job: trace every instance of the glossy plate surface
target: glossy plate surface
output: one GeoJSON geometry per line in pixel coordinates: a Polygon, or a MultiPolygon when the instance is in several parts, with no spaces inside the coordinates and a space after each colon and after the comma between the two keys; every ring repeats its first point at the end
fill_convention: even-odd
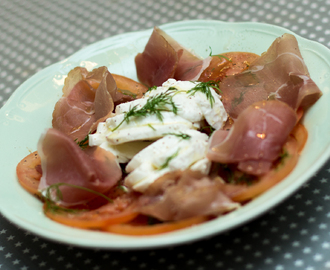
{"type": "MultiPolygon", "coordinates": [[[[42,211],[42,204],[35,198],[22,189],[17,180],[15,170],[17,163],[31,151],[35,151],[38,139],[45,128],[51,127],[52,112],[55,104],[62,94],[61,90],[67,73],[76,66],[84,66],[90,70],[95,67],[105,65],[113,73],[124,75],[136,80],[136,73],[134,63],[134,58],[137,53],[142,52],[152,31],[150,29],[145,31],[129,33],[109,38],[91,45],[79,51],[67,59],[51,66],[39,72],[24,83],[19,87],[0,111],[1,149],[0,163],[2,170],[0,181],[0,210],[3,215],[14,223],[40,236],[51,240],[78,246],[108,249],[135,249],[168,246],[196,240],[229,230],[246,222],[270,209],[290,195],[317,172],[327,160],[330,154],[330,111],[329,107],[330,99],[329,93],[330,79],[330,51],[324,46],[297,36],[301,52],[309,69],[312,78],[323,92],[323,96],[307,113],[304,119],[304,123],[309,132],[309,137],[298,164],[292,173],[283,181],[273,188],[245,206],[227,215],[201,225],[167,234],[148,237],[130,237],[77,229],[68,227],[54,222],[45,217],[42,211]]],[[[208,56],[212,47],[213,54],[231,51],[245,51],[260,54],[266,50],[276,38],[291,31],[275,26],[257,23],[228,23],[217,21],[186,21],[159,26],[185,47],[189,48],[202,57],[208,56]]]]}

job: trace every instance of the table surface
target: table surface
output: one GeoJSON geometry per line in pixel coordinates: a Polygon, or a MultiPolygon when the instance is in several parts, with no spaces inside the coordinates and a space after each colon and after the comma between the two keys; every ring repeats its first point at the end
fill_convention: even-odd
{"type": "MultiPolygon", "coordinates": [[[[0,0],[0,108],[4,105],[16,88],[35,73],[49,65],[64,59],[81,48],[102,39],[126,32],[147,29],[157,25],[181,20],[204,19],[213,19],[225,21],[250,21],[270,23],[284,27],[303,37],[319,42],[326,46],[330,47],[330,30],[328,29],[330,9],[330,0],[221,0],[163,0],[159,1],[141,0],[70,0],[0,0]]],[[[309,270],[330,269],[330,187],[329,182],[330,164],[329,162],[307,183],[288,199],[266,214],[238,228],[211,238],[169,248],[137,251],[118,251],[92,250],[55,243],[38,237],[15,226],[0,215],[0,269],[18,270],[43,269],[47,270],[68,269],[92,270],[111,269],[127,270],[132,269],[194,269],[198,270],[211,269],[258,269],[265,270],[304,269],[309,270]]]]}

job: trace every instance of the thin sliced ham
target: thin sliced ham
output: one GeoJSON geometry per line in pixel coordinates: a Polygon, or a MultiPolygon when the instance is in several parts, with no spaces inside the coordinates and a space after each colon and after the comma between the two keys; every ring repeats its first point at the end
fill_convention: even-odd
{"type": "MultiPolygon", "coordinates": [[[[39,190],[43,191],[49,187],[60,183],[64,183],[77,186],[101,193],[108,191],[112,187],[121,179],[122,173],[121,169],[116,160],[115,156],[111,153],[99,147],[88,148],[84,151],[67,135],[55,129],[48,129],[41,137],[38,143],[38,152],[41,159],[42,175],[39,186],[39,190]]],[[[53,200],[65,206],[70,206],[84,203],[96,197],[97,195],[88,191],[74,187],[64,185],[59,187],[62,196],[59,197],[53,189],[51,195],[53,200]]]]}
{"type": "Polygon", "coordinates": [[[239,116],[229,131],[222,130],[214,132],[210,140],[210,146],[207,156],[210,160],[221,163],[237,163],[240,170],[249,174],[256,175],[261,175],[267,173],[270,169],[272,164],[279,156],[283,146],[286,141],[288,136],[294,127],[297,121],[297,116],[294,110],[284,102],[275,100],[263,101],[257,102],[245,109],[239,116]]]}
{"type": "Polygon", "coordinates": [[[183,52],[181,51],[178,53],[159,32],[159,28],[155,27],[143,52],[138,54],[135,58],[135,63],[137,72],[137,76],[140,82],[144,84],[149,87],[156,85],[156,86],[160,86],[168,79],[173,77],[178,64],[179,58],[183,52]]]}
{"type": "Polygon", "coordinates": [[[155,85],[160,86],[170,78],[187,81],[194,81],[198,79],[205,68],[209,66],[212,58],[210,57],[203,59],[190,52],[162,30],[155,26],[153,31],[143,52],[138,54],[135,59],[138,79],[144,84],[150,87],[155,85]]]}
{"type": "Polygon", "coordinates": [[[222,185],[218,180],[210,178],[202,174],[192,171],[187,170],[185,171],[176,171],[165,175],[156,180],[139,198],[139,206],[138,211],[144,214],[152,216],[164,221],[179,220],[195,216],[204,215],[218,215],[235,209],[241,205],[235,203],[221,191],[222,185]]]}
{"type": "Polygon", "coordinates": [[[306,109],[318,100],[322,93],[310,76],[299,49],[296,38],[290,34],[284,34],[283,36],[276,39],[267,51],[259,58],[252,62],[248,69],[241,73],[226,77],[220,84],[220,88],[222,92],[222,100],[227,112],[231,118],[236,119],[241,112],[250,105],[258,101],[270,99],[276,99],[287,103],[295,110],[300,107],[306,109]]]}
{"type": "Polygon", "coordinates": [[[117,87],[114,79],[106,67],[100,67],[89,72],[84,68],[80,67],[77,67],[70,71],[63,87],[63,95],[56,104],[53,113],[53,117],[52,124],[54,128],[63,132],[68,135],[74,140],[82,141],[88,134],[96,129],[97,123],[103,121],[110,116],[114,108],[114,102],[122,101],[123,95],[117,91],[117,87]]]}

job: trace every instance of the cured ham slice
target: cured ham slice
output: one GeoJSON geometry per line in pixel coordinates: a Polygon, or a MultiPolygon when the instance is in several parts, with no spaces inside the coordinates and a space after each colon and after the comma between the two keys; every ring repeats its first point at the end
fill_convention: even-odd
{"type": "Polygon", "coordinates": [[[141,82],[149,87],[156,85],[159,86],[164,82],[170,78],[183,81],[200,81],[204,82],[211,81],[221,81],[225,76],[235,74],[241,72],[246,69],[252,61],[259,57],[258,55],[251,53],[233,52],[209,56],[204,59],[192,53],[180,44],[165,32],[155,26],[153,31],[143,52],[138,54],[135,59],[136,68],[138,77],[141,82]]]}
{"type": "Polygon", "coordinates": [[[262,175],[269,171],[274,160],[278,158],[281,152],[282,148],[290,133],[296,124],[297,118],[295,111],[285,103],[277,100],[270,101],[262,101],[255,103],[244,110],[239,116],[230,130],[226,131],[222,130],[214,132],[210,140],[210,146],[207,156],[210,160],[221,163],[238,163],[238,168],[242,171],[254,175],[262,175]]]}
{"type": "Polygon", "coordinates": [[[182,52],[177,53],[174,49],[159,32],[159,29],[155,27],[143,52],[138,54],[135,58],[136,69],[137,71],[137,76],[140,82],[150,87],[155,85],[160,86],[168,79],[173,77],[178,64],[179,58],[181,56],[182,52]]]}
{"type": "Polygon", "coordinates": [[[222,185],[218,180],[212,179],[202,174],[188,170],[186,171],[177,171],[165,175],[157,180],[144,192],[139,199],[139,207],[138,211],[144,214],[152,216],[164,221],[175,220],[179,220],[195,216],[204,215],[219,215],[237,208],[239,204],[234,202],[230,199],[221,191],[222,185]]]}
{"type": "Polygon", "coordinates": [[[53,113],[53,117],[52,124],[54,128],[63,132],[68,135],[74,140],[82,141],[88,134],[96,129],[97,123],[103,121],[110,116],[114,108],[114,102],[120,102],[124,96],[121,93],[117,92],[117,87],[115,81],[106,67],[101,67],[89,72],[84,68],[78,67],[69,72],[68,76],[65,81],[63,89],[63,95],[56,104],[53,113]]]}
{"type": "Polygon", "coordinates": [[[59,187],[61,194],[60,197],[55,188],[51,192],[52,199],[62,205],[69,206],[81,204],[95,198],[97,195],[91,192],[78,188],[66,185],[65,184],[78,186],[89,189],[96,192],[103,193],[107,191],[117,183],[121,178],[122,172],[113,154],[99,147],[88,148],[83,151],[70,137],[55,129],[49,129],[41,137],[38,143],[38,152],[41,159],[42,175],[38,189],[42,191],[51,186],[62,183],[59,187]]]}
{"type": "Polygon", "coordinates": [[[270,99],[276,99],[287,103],[295,110],[301,106],[304,110],[317,101],[321,94],[320,90],[310,77],[306,66],[300,52],[296,38],[290,34],[285,34],[281,37],[277,38],[266,52],[252,63],[246,71],[235,75],[226,77],[220,84],[220,88],[222,92],[222,101],[229,115],[235,120],[241,112],[250,105],[258,101],[270,99]]]}
{"type": "Polygon", "coordinates": [[[203,59],[195,55],[190,52],[162,30],[157,27],[155,27],[143,52],[138,54],[135,59],[138,79],[144,84],[150,87],[155,85],[157,86],[161,86],[163,82],[167,81],[170,77],[178,80],[191,81],[197,80],[200,76],[203,70],[209,65],[212,58],[210,57],[203,59]]]}
{"type": "Polygon", "coordinates": [[[174,75],[174,79],[178,80],[187,81],[196,81],[200,76],[203,70],[208,67],[213,57],[208,57],[204,59],[197,56],[181,45],[175,40],[170,36],[162,30],[158,28],[154,28],[160,35],[164,37],[171,47],[178,53],[179,57],[179,61],[176,69],[174,75]]]}

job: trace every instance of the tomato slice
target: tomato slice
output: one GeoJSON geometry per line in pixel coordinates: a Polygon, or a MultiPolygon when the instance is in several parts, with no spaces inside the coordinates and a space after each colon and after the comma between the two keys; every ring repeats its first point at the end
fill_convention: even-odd
{"type": "Polygon", "coordinates": [[[138,214],[135,210],[135,201],[136,197],[129,194],[124,195],[114,199],[112,203],[108,203],[96,209],[92,210],[77,210],[73,209],[65,211],[55,211],[45,203],[44,208],[44,212],[46,216],[53,220],[62,224],[74,227],[86,229],[101,229],[111,224],[115,224],[127,222],[135,218],[138,214]]]}
{"type": "Polygon", "coordinates": [[[300,153],[303,149],[305,145],[308,138],[308,132],[304,125],[303,125],[300,123],[298,123],[294,128],[291,133],[292,136],[297,140],[298,146],[298,152],[300,153]]]}
{"type": "Polygon", "coordinates": [[[37,152],[38,151],[35,151],[27,156],[19,162],[16,168],[16,172],[18,179],[19,183],[23,186],[22,187],[32,194],[37,194],[38,192],[38,188],[41,176],[42,175],[41,170],[41,162],[40,157],[37,152]]]}
{"type": "Polygon", "coordinates": [[[163,223],[151,225],[142,225],[122,224],[118,224],[105,227],[104,230],[105,231],[118,234],[139,236],[152,235],[166,233],[173,231],[190,227],[204,222],[210,219],[206,216],[198,216],[189,218],[182,220],[163,223]]]}
{"type": "Polygon", "coordinates": [[[198,80],[203,82],[210,81],[221,81],[225,76],[232,75],[239,73],[247,69],[252,62],[260,56],[253,53],[243,52],[230,52],[217,55],[213,55],[211,61],[209,65],[202,73],[198,80]]]}
{"type": "Polygon", "coordinates": [[[148,89],[146,86],[138,82],[124,76],[123,76],[116,74],[112,74],[113,77],[116,83],[119,90],[124,91],[128,91],[132,93],[137,95],[137,98],[141,98],[143,95],[148,89]]]}
{"type": "Polygon", "coordinates": [[[294,168],[297,163],[299,155],[298,152],[298,145],[297,141],[290,136],[284,147],[287,153],[287,157],[285,157],[284,163],[279,165],[275,168],[265,175],[261,177],[257,183],[250,186],[245,186],[237,190],[231,197],[233,201],[239,202],[243,202],[253,198],[259,195],[267,190],[284,179],[294,168]]]}

